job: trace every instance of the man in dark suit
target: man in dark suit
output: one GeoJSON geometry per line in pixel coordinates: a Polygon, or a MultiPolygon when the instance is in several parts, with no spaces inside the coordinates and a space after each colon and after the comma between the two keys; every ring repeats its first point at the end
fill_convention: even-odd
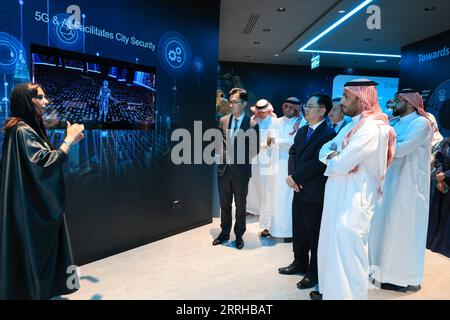
{"type": "Polygon", "coordinates": [[[327,178],[323,175],[327,167],[319,159],[319,152],[322,146],[336,135],[335,131],[329,127],[325,121],[325,117],[332,108],[331,98],[327,94],[320,93],[310,96],[305,107],[305,118],[309,124],[299,129],[289,152],[287,184],[295,191],[292,208],[293,226],[293,242],[294,260],[291,265],[279,269],[279,274],[305,274],[304,278],[296,285],[300,290],[314,287],[318,282],[317,259],[317,252],[321,219],[323,207],[325,184],[327,178]]]}
{"type": "Polygon", "coordinates": [[[340,103],[341,98],[340,97],[338,98],[334,98],[332,101],[333,106],[331,110],[328,114],[328,118],[330,119],[330,127],[334,130],[335,130],[336,134],[344,127],[350,122],[345,119],[344,114],[342,107],[340,103]]]}
{"type": "Polygon", "coordinates": [[[243,112],[247,104],[247,92],[239,88],[235,88],[230,91],[230,105],[232,110],[232,114],[222,117],[219,121],[219,125],[222,130],[223,137],[222,162],[218,167],[219,181],[219,192],[221,211],[221,234],[213,241],[213,245],[218,245],[229,239],[232,225],[232,202],[234,197],[236,212],[236,219],[234,227],[234,231],[236,236],[236,248],[241,249],[244,247],[243,235],[246,229],[246,202],[249,180],[252,174],[251,169],[251,160],[255,157],[259,150],[259,130],[257,122],[252,120],[243,112]]]}

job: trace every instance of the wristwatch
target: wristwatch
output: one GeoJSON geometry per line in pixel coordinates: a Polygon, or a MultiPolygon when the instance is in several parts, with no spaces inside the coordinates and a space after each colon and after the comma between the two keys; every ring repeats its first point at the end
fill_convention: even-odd
{"type": "Polygon", "coordinates": [[[62,142],[67,145],[68,147],[72,147],[70,146],[72,145],[69,141],[65,140],[62,142]]]}

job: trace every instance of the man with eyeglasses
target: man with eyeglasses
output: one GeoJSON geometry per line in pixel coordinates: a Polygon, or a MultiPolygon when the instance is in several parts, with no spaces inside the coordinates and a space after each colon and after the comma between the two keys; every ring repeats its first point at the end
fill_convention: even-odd
{"type": "Polygon", "coordinates": [[[232,203],[234,198],[236,210],[236,219],[234,227],[234,232],[236,236],[236,248],[241,250],[244,246],[243,236],[246,230],[246,199],[248,191],[249,180],[252,174],[251,167],[251,160],[255,157],[259,150],[259,131],[258,124],[252,120],[244,113],[244,109],[247,104],[247,93],[244,89],[238,88],[233,88],[230,92],[230,103],[232,114],[222,117],[219,121],[219,125],[222,131],[223,137],[223,146],[221,154],[222,163],[218,165],[219,185],[219,193],[221,212],[221,232],[217,238],[211,243],[215,246],[221,244],[229,239],[232,225],[232,203]]]}
{"type": "Polygon", "coordinates": [[[340,103],[341,98],[335,98],[332,100],[333,106],[333,107],[330,112],[329,111],[328,117],[331,121],[330,126],[337,133],[350,122],[345,118],[344,113],[342,107],[340,103]]]}
{"type": "Polygon", "coordinates": [[[314,287],[318,282],[317,265],[317,252],[326,178],[323,174],[325,170],[325,165],[319,161],[319,152],[322,146],[334,137],[336,133],[326,124],[325,117],[332,108],[331,98],[323,93],[316,93],[309,98],[305,107],[305,118],[308,123],[297,131],[293,144],[289,150],[287,185],[294,191],[292,206],[292,225],[294,260],[290,265],[279,269],[279,273],[287,275],[296,274],[304,274],[303,278],[297,285],[297,289],[308,289],[314,287]]]}
{"type": "Polygon", "coordinates": [[[399,119],[394,126],[397,137],[395,157],[386,175],[383,200],[382,204],[375,214],[369,242],[369,252],[374,271],[372,278],[379,283],[382,289],[398,291],[402,292],[419,290],[423,277],[429,206],[430,180],[430,163],[433,132],[435,128],[424,108],[421,94],[415,90],[409,89],[403,89],[396,94],[392,108],[394,117],[398,115],[399,119]]]}

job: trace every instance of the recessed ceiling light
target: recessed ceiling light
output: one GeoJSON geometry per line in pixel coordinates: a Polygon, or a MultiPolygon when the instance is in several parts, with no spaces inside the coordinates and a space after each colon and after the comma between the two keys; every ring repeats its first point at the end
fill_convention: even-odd
{"type": "Polygon", "coordinates": [[[384,63],[388,61],[385,59],[379,59],[374,61],[377,63],[384,63]]]}
{"type": "Polygon", "coordinates": [[[347,11],[345,10],[339,10],[338,13],[341,14],[345,13],[347,11]]]}
{"type": "Polygon", "coordinates": [[[276,57],[277,57],[280,55],[278,54],[273,55],[276,57]]]}
{"type": "Polygon", "coordinates": [[[264,32],[269,32],[272,30],[269,28],[265,28],[261,30],[264,32]]]}
{"type": "Polygon", "coordinates": [[[276,10],[279,12],[285,12],[286,10],[286,8],[282,7],[278,7],[276,10]]]}
{"type": "Polygon", "coordinates": [[[426,11],[434,11],[438,8],[435,6],[428,6],[423,9],[426,11]]]}
{"type": "Polygon", "coordinates": [[[344,71],[344,72],[349,74],[354,73],[355,70],[353,68],[349,67],[350,68],[346,68],[344,71]]]}
{"type": "Polygon", "coordinates": [[[261,44],[261,42],[259,41],[255,41],[252,43],[259,45],[257,44],[261,44]]]}

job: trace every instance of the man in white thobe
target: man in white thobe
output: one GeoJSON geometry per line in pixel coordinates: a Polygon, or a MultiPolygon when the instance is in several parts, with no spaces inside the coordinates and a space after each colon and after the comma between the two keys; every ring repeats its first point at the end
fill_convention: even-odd
{"type": "Polygon", "coordinates": [[[399,120],[395,123],[394,128],[397,135],[396,151],[394,159],[386,175],[382,205],[376,212],[373,222],[369,242],[370,260],[372,271],[371,277],[379,283],[383,289],[405,292],[409,290],[415,291],[419,289],[423,278],[429,208],[430,180],[430,164],[433,130],[432,122],[428,118],[428,114],[424,111],[422,97],[417,91],[406,89],[397,93],[394,101],[393,116],[399,116],[399,120]]]}
{"type": "Polygon", "coordinates": [[[387,116],[383,114],[377,100],[376,83],[366,79],[357,79],[345,84],[343,97],[341,103],[345,114],[352,117],[352,122],[343,128],[336,137],[321,148],[319,159],[328,166],[324,174],[329,177],[325,187],[325,196],[323,214],[321,224],[318,251],[318,263],[319,291],[312,291],[310,295],[312,300],[323,299],[368,299],[369,269],[368,240],[371,220],[380,197],[386,168],[392,160],[395,146],[395,133],[389,125],[387,116]]]}
{"type": "Polygon", "coordinates": [[[272,120],[268,135],[268,144],[270,152],[270,163],[272,171],[268,182],[271,186],[270,202],[271,222],[268,231],[274,237],[285,238],[285,241],[290,241],[289,238],[292,238],[292,203],[294,194],[291,188],[286,184],[285,177],[288,171],[288,166],[289,150],[294,141],[295,136],[299,128],[307,124],[306,120],[302,117],[300,107],[300,100],[295,97],[289,97],[283,103],[282,108],[284,116],[280,118],[272,120]]]}
{"type": "Polygon", "coordinates": [[[267,137],[269,128],[272,120],[277,118],[272,105],[267,99],[262,99],[257,101],[255,105],[250,108],[254,114],[252,120],[256,121],[259,127],[260,147],[260,151],[255,161],[252,162],[252,176],[250,179],[247,200],[247,212],[259,215],[259,223],[262,230],[261,236],[266,237],[270,235],[268,231],[271,222],[270,205],[270,196],[271,192],[268,178],[270,175],[270,153],[267,144],[267,137]]]}
{"type": "Polygon", "coordinates": [[[340,103],[341,98],[334,98],[333,100],[332,98],[333,107],[329,113],[328,112],[328,117],[330,120],[330,127],[334,129],[336,133],[340,133],[338,132],[349,123],[351,123],[351,118],[347,116],[350,119],[346,119],[340,103]]]}

